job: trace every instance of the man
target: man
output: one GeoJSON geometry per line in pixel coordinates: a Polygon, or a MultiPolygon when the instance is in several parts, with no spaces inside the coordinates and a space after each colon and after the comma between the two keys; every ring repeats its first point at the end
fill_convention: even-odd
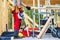
{"type": "Polygon", "coordinates": [[[23,15],[24,10],[23,12],[22,6],[26,7],[29,11],[30,9],[30,7],[25,5],[25,4],[20,1],[22,0],[13,0],[13,5],[12,12],[14,19],[14,37],[18,37],[18,33],[21,25],[22,20],[24,17],[24,13],[23,15]]]}

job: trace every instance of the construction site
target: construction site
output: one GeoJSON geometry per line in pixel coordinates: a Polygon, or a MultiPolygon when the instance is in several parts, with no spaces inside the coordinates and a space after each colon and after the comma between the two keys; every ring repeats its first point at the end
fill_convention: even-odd
{"type": "Polygon", "coordinates": [[[22,7],[24,11],[21,10],[21,7],[19,11],[18,10],[16,6],[16,9],[13,4],[13,0],[0,0],[0,40],[60,40],[60,0],[21,0],[21,4],[23,1],[24,5],[25,5],[25,4],[29,6],[24,7],[26,6],[22,6],[22,7]],[[20,10],[20,14],[22,11],[24,16],[24,17],[21,16],[19,20],[18,17],[19,19],[19,15],[22,15],[17,13],[19,13],[20,10]],[[19,36],[15,38],[15,35],[17,35],[19,36]],[[15,9],[13,13],[12,9],[14,9],[15,8],[15,9]],[[16,14],[12,14],[15,13],[16,10],[17,11],[16,14]],[[17,33],[18,32],[18,34],[13,34],[16,33],[17,33]],[[18,16],[17,18],[16,15],[18,15],[18,16]],[[16,25],[16,29],[15,27],[16,25]],[[18,31],[16,31],[17,29],[18,31]]]}

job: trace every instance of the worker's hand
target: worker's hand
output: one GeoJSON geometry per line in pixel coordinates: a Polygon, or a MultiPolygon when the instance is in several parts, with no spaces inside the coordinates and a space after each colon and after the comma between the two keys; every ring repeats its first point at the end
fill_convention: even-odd
{"type": "Polygon", "coordinates": [[[16,9],[16,7],[14,5],[11,9],[11,11],[13,14],[16,9]]]}
{"type": "Polygon", "coordinates": [[[26,6],[26,7],[29,11],[31,8],[32,7],[26,6]]]}

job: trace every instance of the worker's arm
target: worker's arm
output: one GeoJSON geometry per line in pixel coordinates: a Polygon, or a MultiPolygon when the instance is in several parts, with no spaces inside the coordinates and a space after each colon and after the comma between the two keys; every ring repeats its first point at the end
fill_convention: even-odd
{"type": "Polygon", "coordinates": [[[12,9],[12,11],[16,9],[16,6],[12,6],[11,11],[12,9]]]}
{"type": "Polygon", "coordinates": [[[14,5],[11,9],[12,14],[16,9],[16,7],[14,5]]]}

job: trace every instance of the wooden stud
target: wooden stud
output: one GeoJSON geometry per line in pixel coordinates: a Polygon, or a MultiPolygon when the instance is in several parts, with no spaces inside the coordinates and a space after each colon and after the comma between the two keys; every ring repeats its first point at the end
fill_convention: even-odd
{"type": "Polygon", "coordinates": [[[5,31],[6,31],[6,24],[8,24],[8,11],[7,4],[7,0],[3,0],[5,1],[0,0],[0,5],[1,9],[0,10],[1,10],[0,15],[0,19],[1,25],[0,23],[1,27],[0,25],[1,29],[0,30],[1,30],[0,34],[5,31]]]}
{"type": "Polygon", "coordinates": [[[2,0],[0,0],[0,29],[1,27],[0,32],[0,36],[2,32],[2,9],[1,11],[2,7],[2,0]]]}

